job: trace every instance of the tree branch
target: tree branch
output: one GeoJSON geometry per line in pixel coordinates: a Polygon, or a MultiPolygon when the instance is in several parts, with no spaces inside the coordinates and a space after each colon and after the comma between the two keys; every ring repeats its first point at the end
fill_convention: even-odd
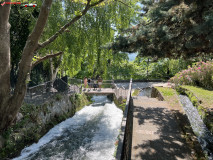
{"type": "Polygon", "coordinates": [[[59,52],[54,54],[49,54],[39,59],[35,62],[32,64],[32,69],[38,64],[47,59],[55,57],[60,55],[64,53],[63,52],[59,52]]]}
{"type": "Polygon", "coordinates": [[[105,1],[103,0],[99,0],[99,1],[94,3],[89,6],[92,7],[93,7],[98,5],[103,2],[105,1]]]}
{"type": "Polygon", "coordinates": [[[105,0],[100,0],[97,2],[90,5],[91,0],[87,0],[87,3],[85,9],[80,13],[82,13],[81,15],[77,15],[69,22],[62,27],[53,35],[51,37],[41,44],[38,44],[38,45],[35,51],[40,50],[40,49],[45,47],[51,43],[55,40],[56,40],[58,36],[62,34],[62,33],[66,31],[66,29],[77,21],[83,16],[85,15],[90,8],[96,6],[104,1],[105,0]]]}
{"type": "Polygon", "coordinates": [[[126,3],[119,0],[115,0],[130,8],[133,8],[127,4],[126,3]]]}

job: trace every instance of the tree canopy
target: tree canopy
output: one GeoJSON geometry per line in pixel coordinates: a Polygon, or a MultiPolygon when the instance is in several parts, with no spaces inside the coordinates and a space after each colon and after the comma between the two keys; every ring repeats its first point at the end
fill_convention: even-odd
{"type": "MultiPolygon", "coordinates": [[[[107,77],[108,69],[108,60],[113,58],[111,51],[102,49],[101,46],[105,44],[114,40],[114,36],[117,31],[118,33],[120,29],[128,27],[134,16],[135,12],[133,7],[137,0],[132,1],[126,0],[121,2],[117,1],[106,1],[105,5],[100,5],[100,6],[91,8],[87,13],[87,14],[80,19],[75,24],[71,26],[59,37],[50,45],[40,50],[37,54],[38,58],[46,54],[52,50],[55,52],[63,51],[63,55],[62,64],[59,69],[59,74],[63,75],[76,76],[79,78],[83,78],[85,76],[93,76],[102,75],[103,77],[107,77]]],[[[85,5],[80,2],[73,3],[69,1],[65,3],[61,1],[56,1],[58,2],[53,3],[49,18],[45,29],[42,38],[44,40],[52,35],[64,25],[69,21],[69,19],[79,14],[85,5]]]]}
{"type": "Polygon", "coordinates": [[[119,36],[113,44],[108,47],[116,51],[134,52],[138,51],[142,56],[163,57],[185,57],[183,58],[202,56],[212,57],[213,47],[213,34],[212,30],[213,22],[213,0],[196,0],[192,1],[188,0],[162,0],[158,1],[150,0],[141,0],[142,8],[142,12],[140,22],[135,26],[131,28],[126,30],[125,36],[119,36]]]}

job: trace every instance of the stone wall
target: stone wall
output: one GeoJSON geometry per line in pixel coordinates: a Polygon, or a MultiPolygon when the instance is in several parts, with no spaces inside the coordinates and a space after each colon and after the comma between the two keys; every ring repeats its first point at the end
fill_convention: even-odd
{"type": "Polygon", "coordinates": [[[118,140],[118,145],[116,155],[116,159],[119,160],[126,160],[131,159],[131,149],[132,139],[133,115],[133,101],[131,97],[129,101],[129,102],[124,111],[124,116],[122,120],[121,129],[118,140]]]}
{"type": "Polygon", "coordinates": [[[124,141],[122,154],[121,159],[123,160],[127,160],[131,159],[131,155],[132,141],[133,124],[133,100],[131,97],[129,104],[129,108],[127,118],[125,133],[124,137],[124,141]]]}
{"type": "Polygon", "coordinates": [[[20,113],[24,116],[19,121],[6,131],[0,137],[0,146],[3,146],[0,149],[0,159],[12,158],[17,156],[24,147],[31,144],[36,142],[53,127],[57,124],[61,122],[74,115],[76,111],[80,110],[84,106],[89,104],[89,102],[84,94],[74,94],[72,95],[58,94],[47,102],[46,102],[41,105],[24,104],[21,108],[20,113]]]}
{"type": "Polygon", "coordinates": [[[160,92],[154,87],[153,87],[151,92],[151,96],[152,98],[156,98],[160,101],[164,101],[164,98],[160,92]]]}
{"type": "Polygon", "coordinates": [[[61,100],[54,100],[51,102],[47,102],[42,106],[46,106],[46,110],[42,110],[40,111],[42,112],[38,113],[38,117],[37,117],[40,122],[44,125],[50,122],[53,118],[62,116],[63,115],[70,112],[73,108],[72,104],[70,100],[70,97],[65,95],[64,94],[61,98],[61,100]]]}

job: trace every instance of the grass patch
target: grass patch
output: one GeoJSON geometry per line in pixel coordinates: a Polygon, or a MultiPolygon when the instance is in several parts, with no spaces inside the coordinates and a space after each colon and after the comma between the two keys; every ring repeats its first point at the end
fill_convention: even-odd
{"type": "Polygon", "coordinates": [[[207,107],[213,108],[213,91],[206,90],[202,88],[193,86],[181,86],[184,88],[190,91],[201,101],[202,105],[202,106],[207,107]]]}
{"type": "Polygon", "coordinates": [[[132,96],[138,96],[140,92],[140,90],[139,89],[135,89],[133,93],[132,92],[132,96]]]}
{"type": "Polygon", "coordinates": [[[180,110],[180,107],[177,95],[175,90],[171,88],[163,87],[156,87],[157,90],[161,93],[164,98],[174,110],[175,108],[179,110],[180,110]]]}
{"type": "Polygon", "coordinates": [[[175,90],[171,89],[173,88],[160,87],[156,87],[163,95],[164,96],[174,96],[175,94],[175,90]]]}

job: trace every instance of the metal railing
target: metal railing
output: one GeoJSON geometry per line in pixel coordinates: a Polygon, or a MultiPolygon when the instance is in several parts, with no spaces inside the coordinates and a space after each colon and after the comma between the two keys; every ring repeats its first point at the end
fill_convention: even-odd
{"type": "Polygon", "coordinates": [[[72,78],[68,78],[68,82],[66,82],[70,85],[76,85],[81,86],[83,84],[83,80],[81,79],[72,78]]]}
{"type": "MultiPolygon", "coordinates": [[[[84,81],[82,79],[68,78],[68,84],[71,85],[75,85],[80,87],[84,87],[84,81]]],[[[101,88],[114,88],[114,81],[112,80],[102,80],[101,88]]],[[[98,80],[90,80],[90,83],[87,83],[87,88],[93,88],[98,86],[99,88],[98,84],[98,80]],[[93,82],[97,81],[96,82],[96,83],[93,82]]]]}
{"type": "Polygon", "coordinates": [[[66,94],[82,93],[81,92],[81,87],[78,87],[80,86],[73,84],[74,85],[70,85],[61,79],[58,78],[53,81],[49,81],[32,87],[28,87],[27,90],[24,100],[26,103],[39,104],[43,103],[48,100],[55,95],[59,93],[66,94]]]}
{"type": "MultiPolygon", "coordinates": [[[[77,93],[81,93],[83,88],[84,88],[83,80],[79,79],[71,78],[66,79],[65,81],[61,79],[57,78],[57,79],[53,81],[49,81],[32,87],[28,87],[27,92],[25,98],[25,102],[30,103],[43,103],[49,99],[54,95],[60,92],[60,93],[69,94],[77,93]]],[[[128,90],[123,87],[124,86],[119,87],[115,84],[113,80],[103,80],[101,86],[101,88],[110,88],[114,89],[116,97],[119,98],[119,97],[126,98],[128,90]]],[[[87,88],[99,88],[98,83],[98,82],[96,79],[97,83],[95,85],[94,81],[96,80],[91,80],[89,84],[88,83],[87,88]]]]}
{"type": "MultiPolygon", "coordinates": [[[[101,85],[100,84],[101,88],[115,88],[115,85],[113,80],[102,80],[101,85]]],[[[98,80],[94,80],[90,80],[90,83],[87,83],[86,89],[87,88],[99,88],[99,84],[98,80]],[[96,83],[94,82],[96,81],[96,83]]],[[[83,83],[82,82],[82,86],[85,87],[83,83]]]]}

